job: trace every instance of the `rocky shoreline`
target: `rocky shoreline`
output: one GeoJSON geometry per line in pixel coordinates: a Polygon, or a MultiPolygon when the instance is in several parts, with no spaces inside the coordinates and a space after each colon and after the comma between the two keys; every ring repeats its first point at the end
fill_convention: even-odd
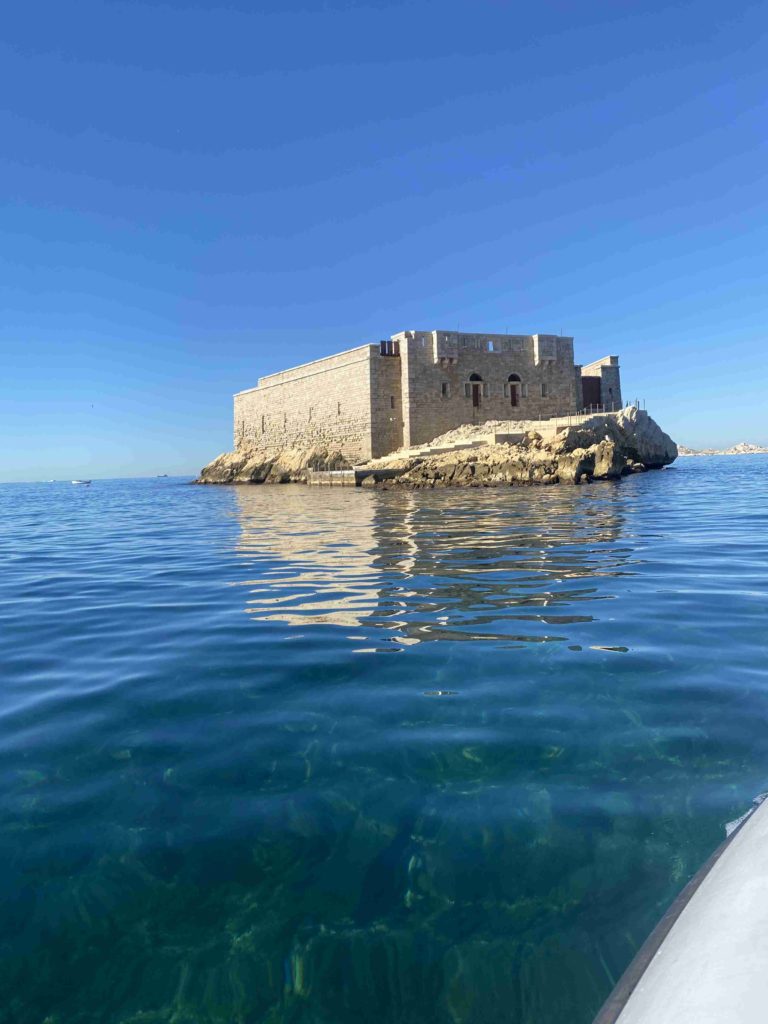
{"type": "Polygon", "coordinates": [[[646,412],[630,406],[620,412],[596,415],[576,424],[548,429],[545,421],[541,430],[529,430],[511,442],[491,443],[473,440],[473,431],[478,434],[489,425],[467,428],[461,439],[466,443],[439,450],[440,438],[431,443],[438,450],[405,450],[353,468],[339,452],[320,447],[305,450],[291,449],[268,453],[254,448],[223,454],[203,468],[197,484],[307,483],[313,471],[347,470],[362,486],[382,489],[572,484],[611,479],[668,465],[678,456],[677,446],[646,412]]]}

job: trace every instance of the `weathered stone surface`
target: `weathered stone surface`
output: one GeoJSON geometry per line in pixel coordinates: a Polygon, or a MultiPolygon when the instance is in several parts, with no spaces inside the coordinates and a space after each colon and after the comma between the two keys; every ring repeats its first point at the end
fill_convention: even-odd
{"type": "Polygon", "coordinates": [[[275,452],[267,452],[256,449],[240,450],[220,455],[203,469],[197,482],[203,484],[219,484],[246,483],[250,484],[306,482],[308,470],[338,470],[352,468],[339,452],[317,447],[305,449],[286,449],[275,452]]]}
{"type": "MultiPolygon", "coordinates": [[[[477,448],[462,448],[430,454],[410,454],[406,451],[364,464],[371,472],[361,483],[366,488],[408,487],[415,488],[574,484],[617,477],[670,464],[677,456],[677,447],[646,412],[630,407],[619,413],[597,415],[574,426],[566,426],[546,438],[536,431],[529,431],[519,444],[490,444],[477,448]]],[[[307,470],[336,470],[353,468],[340,452],[321,447],[307,449],[289,448],[277,452],[249,449],[221,455],[202,470],[198,483],[272,483],[307,482],[307,470]]]]}
{"type": "Polygon", "coordinates": [[[274,458],[287,449],[303,450],[318,445],[340,453],[354,463],[388,454],[403,446],[413,446],[468,423],[505,422],[517,423],[565,415],[596,406],[612,409],[622,408],[618,356],[608,356],[582,367],[574,361],[573,339],[569,336],[496,334],[408,330],[376,344],[367,344],[262,377],[256,385],[234,395],[234,447],[239,451],[256,450],[274,458]]]}
{"type": "Polygon", "coordinates": [[[677,456],[677,447],[646,412],[631,407],[613,415],[598,415],[576,426],[565,427],[547,441],[531,430],[518,445],[501,444],[468,450],[455,450],[403,461],[401,474],[397,478],[377,482],[374,477],[371,486],[398,487],[493,486],[523,484],[581,483],[602,479],[615,479],[626,474],[669,465],[677,456]]]}

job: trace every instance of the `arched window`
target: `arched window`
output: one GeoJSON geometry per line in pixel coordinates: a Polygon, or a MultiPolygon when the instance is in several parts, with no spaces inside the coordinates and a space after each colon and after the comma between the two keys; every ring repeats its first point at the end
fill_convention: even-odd
{"type": "Polygon", "coordinates": [[[472,399],[473,408],[478,408],[481,403],[481,397],[489,397],[490,393],[490,389],[489,384],[483,382],[482,377],[476,373],[472,373],[464,386],[465,393],[465,397],[472,399]]]}
{"type": "Polygon", "coordinates": [[[513,373],[508,376],[508,380],[505,386],[505,396],[509,397],[511,406],[518,407],[523,388],[521,378],[518,374],[513,373]]]}

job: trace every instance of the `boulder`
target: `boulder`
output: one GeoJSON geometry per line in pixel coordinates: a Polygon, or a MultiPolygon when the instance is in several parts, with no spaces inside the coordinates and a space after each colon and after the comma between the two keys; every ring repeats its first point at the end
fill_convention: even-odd
{"type": "Polygon", "coordinates": [[[196,483],[203,484],[220,484],[243,483],[247,484],[306,482],[308,470],[338,470],[351,468],[350,464],[339,451],[330,450],[321,446],[306,449],[290,448],[268,452],[257,449],[245,449],[222,454],[204,467],[196,483]]]}
{"type": "MultiPolygon", "coordinates": [[[[581,484],[596,480],[608,480],[669,465],[679,454],[674,442],[645,411],[630,406],[618,413],[598,414],[579,423],[543,433],[531,429],[516,443],[487,444],[482,447],[449,449],[431,455],[405,450],[365,464],[370,473],[362,483],[367,488],[396,488],[477,487],[523,485],[581,484]]],[[[308,470],[337,470],[353,468],[339,451],[319,445],[306,449],[288,448],[278,451],[243,449],[221,455],[203,469],[197,483],[273,483],[306,482],[308,470]]]]}
{"type": "Polygon", "coordinates": [[[529,431],[519,444],[494,444],[468,451],[459,449],[409,461],[404,459],[398,477],[384,481],[373,480],[368,486],[396,487],[491,486],[522,484],[550,485],[556,483],[582,484],[597,480],[609,480],[670,464],[677,457],[677,446],[645,411],[630,407],[617,414],[599,414],[578,424],[566,427],[546,438],[536,431],[529,431]]]}

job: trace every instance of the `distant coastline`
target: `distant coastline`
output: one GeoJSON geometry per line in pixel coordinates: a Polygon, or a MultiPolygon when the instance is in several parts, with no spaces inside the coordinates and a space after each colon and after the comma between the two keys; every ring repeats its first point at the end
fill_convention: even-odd
{"type": "Polygon", "coordinates": [[[768,454],[768,447],[761,446],[754,444],[745,442],[741,442],[726,449],[714,449],[710,448],[699,450],[689,448],[683,445],[678,445],[678,456],[685,456],[737,455],[768,454]]]}

